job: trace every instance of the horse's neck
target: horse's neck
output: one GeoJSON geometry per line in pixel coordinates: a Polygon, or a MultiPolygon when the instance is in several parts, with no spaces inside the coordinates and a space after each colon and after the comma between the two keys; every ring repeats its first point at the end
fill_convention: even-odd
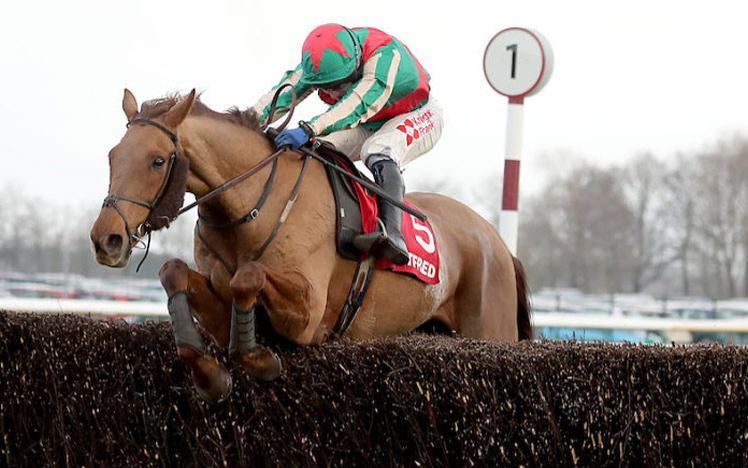
{"type": "MultiPolygon", "coordinates": [[[[190,172],[187,183],[187,191],[199,198],[253,167],[272,152],[269,142],[259,133],[227,121],[226,122],[208,117],[189,117],[180,127],[180,137],[185,153],[190,160],[190,172]]],[[[221,202],[209,204],[212,208],[219,205],[226,216],[236,216],[246,205],[246,201],[258,197],[263,185],[249,180],[233,188],[217,199],[221,202]]],[[[265,168],[251,178],[266,179],[269,168],[265,168]]]]}
{"type": "MultiPolygon", "coordinates": [[[[288,216],[290,194],[302,175],[302,159],[290,157],[277,159],[278,165],[272,188],[259,216],[251,222],[242,223],[235,227],[232,236],[222,229],[205,229],[201,231],[211,248],[236,265],[247,259],[251,259],[272,235],[280,219],[287,215],[285,235],[272,241],[272,248],[281,250],[285,255],[272,257],[274,262],[305,262],[310,253],[331,242],[335,235],[335,207],[324,168],[318,164],[311,164],[305,174],[292,212],[288,216]]],[[[191,163],[187,189],[198,198],[255,166],[273,152],[270,142],[259,132],[228,122],[215,120],[208,117],[192,117],[180,126],[180,135],[185,152],[191,163]]],[[[272,169],[272,164],[268,164],[265,168],[201,207],[201,215],[206,215],[208,222],[223,223],[239,219],[257,206],[272,169]]]]}

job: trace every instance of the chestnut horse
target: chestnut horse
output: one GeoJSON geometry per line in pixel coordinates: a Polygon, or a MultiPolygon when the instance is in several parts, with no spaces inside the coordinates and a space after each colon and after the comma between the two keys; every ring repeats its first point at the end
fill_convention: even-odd
{"type": "MultiPolygon", "coordinates": [[[[194,95],[166,97],[145,102],[140,110],[132,93],[126,89],[122,105],[129,125],[122,139],[109,153],[110,175],[109,194],[90,233],[98,263],[112,267],[126,267],[134,245],[144,233],[164,227],[176,217],[186,191],[201,197],[254,166],[254,175],[199,206],[199,221],[194,242],[195,271],[179,258],[165,262],[159,276],[169,298],[169,309],[176,336],[178,355],[189,365],[197,392],[210,401],[226,397],[231,391],[230,372],[205,350],[192,315],[219,347],[229,346],[233,361],[258,378],[271,379],[280,375],[280,362],[270,350],[254,342],[254,305],[263,306],[276,333],[301,346],[323,342],[330,336],[350,286],[357,263],[337,256],[335,241],[335,203],[323,165],[310,160],[302,183],[297,184],[304,162],[298,152],[284,151],[277,156],[277,168],[259,164],[276,150],[260,128],[255,115],[249,111],[214,112],[194,95]],[[294,204],[289,202],[296,184],[298,195],[294,204]],[[272,172],[276,171],[270,192],[266,189],[272,172]],[[251,222],[229,223],[240,218],[251,222]]],[[[467,337],[511,342],[531,337],[530,310],[523,268],[488,222],[468,207],[447,197],[431,193],[410,193],[407,198],[429,218],[440,249],[440,283],[429,286],[411,277],[386,271],[376,271],[361,309],[345,335],[356,340],[405,333],[433,320],[467,337]]]]}

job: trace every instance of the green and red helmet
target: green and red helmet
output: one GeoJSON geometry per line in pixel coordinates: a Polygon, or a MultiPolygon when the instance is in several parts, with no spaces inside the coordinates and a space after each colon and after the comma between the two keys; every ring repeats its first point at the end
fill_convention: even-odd
{"type": "Polygon", "coordinates": [[[358,39],[350,29],[337,24],[325,24],[314,29],[307,37],[302,48],[302,72],[301,83],[318,87],[346,81],[356,74],[360,64],[362,51],[358,39]]]}

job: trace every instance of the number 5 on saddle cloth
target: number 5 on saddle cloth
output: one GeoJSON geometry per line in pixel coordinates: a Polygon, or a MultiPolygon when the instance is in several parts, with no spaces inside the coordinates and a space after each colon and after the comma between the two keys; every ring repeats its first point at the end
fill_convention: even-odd
{"type": "MultiPolygon", "coordinates": [[[[377,217],[378,213],[376,197],[369,192],[359,183],[325,164],[336,205],[336,246],[338,254],[347,259],[359,262],[343,309],[332,333],[339,336],[345,332],[354,319],[364,300],[375,269],[383,269],[405,274],[431,285],[439,283],[439,258],[435,235],[428,221],[421,221],[403,210],[403,235],[408,249],[410,260],[408,264],[399,266],[382,259],[371,258],[367,252],[362,252],[355,247],[354,240],[359,234],[373,232],[377,227],[377,217]]],[[[323,142],[315,151],[330,163],[359,178],[365,178],[347,156],[323,142]]]]}
{"type": "MultiPolygon", "coordinates": [[[[336,205],[336,243],[338,253],[345,258],[356,261],[360,261],[367,256],[366,252],[359,251],[354,245],[353,241],[356,236],[374,231],[377,226],[377,198],[355,181],[326,166],[336,205]]],[[[437,284],[439,280],[439,258],[435,235],[428,221],[421,221],[404,211],[403,216],[403,233],[409,253],[410,259],[408,264],[401,266],[395,265],[383,259],[378,259],[375,265],[377,269],[385,269],[410,275],[428,284],[437,284]]],[[[360,178],[365,178],[347,157],[330,146],[323,143],[317,149],[317,153],[348,172],[360,178]]]]}

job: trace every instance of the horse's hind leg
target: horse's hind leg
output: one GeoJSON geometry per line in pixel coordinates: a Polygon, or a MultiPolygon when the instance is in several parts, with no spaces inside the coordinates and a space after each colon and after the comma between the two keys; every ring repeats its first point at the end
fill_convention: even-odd
{"type": "Polygon", "coordinates": [[[513,263],[510,254],[500,246],[494,246],[494,248],[486,249],[480,262],[474,261],[468,266],[469,271],[464,272],[457,292],[458,330],[460,334],[473,338],[506,341],[518,341],[517,318],[517,297],[516,282],[513,263]]]}
{"type": "Polygon", "coordinates": [[[199,395],[208,401],[219,401],[227,397],[231,390],[231,374],[214,357],[209,355],[192,318],[193,310],[199,321],[219,346],[225,346],[228,341],[228,309],[218,296],[211,290],[208,280],[201,274],[189,268],[186,263],[178,259],[173,259],[166,262],[160,270],[161,282],[169,298],[169,311],[175,336],[178,356],[186,362],[191,369],[193,382],[199,395]]]}

